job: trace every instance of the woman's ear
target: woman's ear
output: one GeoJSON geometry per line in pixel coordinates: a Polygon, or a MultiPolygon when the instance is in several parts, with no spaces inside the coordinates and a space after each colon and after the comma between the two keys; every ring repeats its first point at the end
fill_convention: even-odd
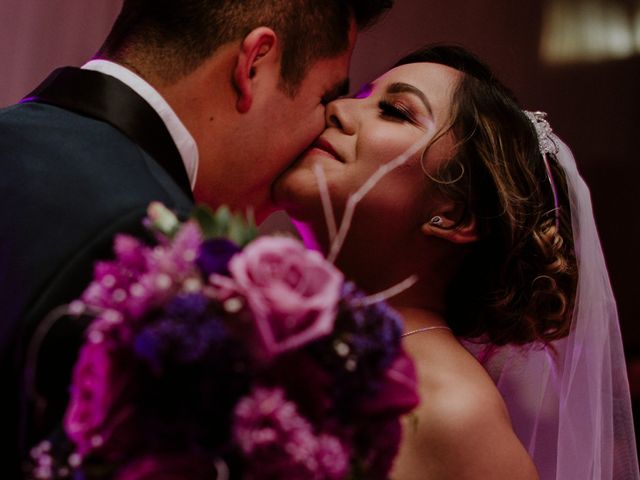
{"type": "Polygon", "coordinates": [[[276,33],[271,29],[267,27],[258,27],[245,36],[240,45],[240,50],[237,57],[237,62],[233,74],[233,83],[237,94],[236,109],[241,113],[246,113],[251,107],[255,92],[255,84],[254,80],[259,68],[262,68],[265,63],[275,62],[275,71],[279,74],[279,57],[276,47],[278,39],[276,33]]]}
{"type": "Polygon", "coordinates": [[[425,223],[420,227],[424,235],[436,237],[457,244],[465,244],[474,242],[479,239],[479,235],[477,231],[477,223],[475,217],[470,215],[468,219],[462,222],[459,222],[460,215],[452,210],[445,210],[433,216],[425,223]]]}

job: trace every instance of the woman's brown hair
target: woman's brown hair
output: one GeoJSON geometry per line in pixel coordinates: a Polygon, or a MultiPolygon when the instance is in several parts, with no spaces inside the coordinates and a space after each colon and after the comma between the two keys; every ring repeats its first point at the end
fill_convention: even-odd
{"type": "Polygon", "coordinates": [[[546,343],[568,334],[577,281],[577,272],[573,247],[570,212],[565,175],[554,155],[547,155],[551,173],[556,185],[558,208],[555,203],[554,194],[539,147],[535,129],[510,92],[494,76],[489,68],[471,53],[458,46],[434,45],[417,51],[402,59],[397,65],[426,62],[445,65],[464,73],[454,93],[451,127],[459,143],[450,161],[446,162],[433,179],[438,189],[462,207],[465,213],[459,220],[460,224],[475,220],[480,239],[467,256],[447,294],[447,320],[457,335],[467,337],[483,337],[495,344],[522,343],[538,340],[546,343]]]}

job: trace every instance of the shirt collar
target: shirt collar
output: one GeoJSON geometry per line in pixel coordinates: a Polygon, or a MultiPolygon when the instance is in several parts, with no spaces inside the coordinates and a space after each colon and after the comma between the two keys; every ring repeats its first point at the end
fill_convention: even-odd
{"type": "Polygon", "coordinates": [[[194,188],[197,176],[199,157],[197,145],[192,136],[171,107],[158,91],[145,80],[134,72],[119,64],[107,60],[98,59],[87,62],[82,68],[88,70],[96,71],[115,78],[127,85],[145,100],[157,113],[163,121],[173,140],[182,158],[190,183],[192,191],[194,188]]]}

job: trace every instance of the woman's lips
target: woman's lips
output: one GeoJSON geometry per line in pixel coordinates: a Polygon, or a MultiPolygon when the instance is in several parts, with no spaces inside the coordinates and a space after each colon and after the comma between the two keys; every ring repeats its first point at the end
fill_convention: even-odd
{"type": "Polygon", "coordinates": [[[312,144],[311,149],[316,149],[331,156],[332,157],[342,163],[345,163],[343,159],[338,154],[333,147],[326,139],[319,138],[312,144]]]}

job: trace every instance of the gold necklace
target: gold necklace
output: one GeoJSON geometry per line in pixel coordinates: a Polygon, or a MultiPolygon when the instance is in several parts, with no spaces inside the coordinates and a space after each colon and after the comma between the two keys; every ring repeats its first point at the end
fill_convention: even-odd
{"type": "Polygon", "coordinates": [[[413,330],[406,332],[401,335],[401,338],[405,337],[419,333],[428,331],[432,330],[441,329],[445,330],[452,331],[451,328],[444,326],[432,326],[430,327],[425,327],[413,330]]]}

